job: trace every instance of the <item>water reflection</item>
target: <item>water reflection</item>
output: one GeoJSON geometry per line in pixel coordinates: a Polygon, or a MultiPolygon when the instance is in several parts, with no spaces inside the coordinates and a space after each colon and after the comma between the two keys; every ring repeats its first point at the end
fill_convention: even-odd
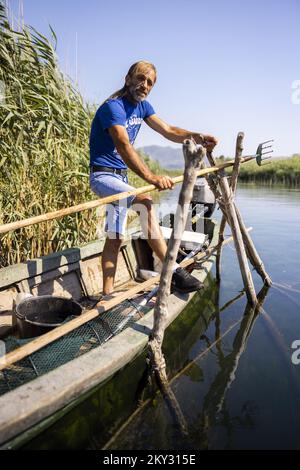
{"type": "Polygon", "coordinates": [[[236,373],[239,363],[241,357],[246,348],[247,342],[253,328],[255,322],[261,310],[270,287],[264,286],[258,294],[258,304],[256,308],[252,308],[248,303],[246,306],[240,326],[232,342],[232,349],[230,353],[226,355],[223,351],[222,346],[222,337],[220,329],[220,315],[218,314],[216,320],[216,348],[218,360],[218,364],[220,368],[213,381],[208,392],[205,396],[203,401],[202,418],[202,424],[200,444],[201,449],[209,448],[209,431],[217,422],[227,430],[227,435],[230,436],[232,427],[235,421],[240,425],[254,426],[254,423],[251,416],[256,409],[247,403],[242,411],[243,415],[239,418],[230,418],[230,413],[225,404],[225,396],[236,377],[236,373]],[[222,415],[219,414],[222,410],[222,415]]]}
{"type": "Polygon", "coordinates": [[[268,288],[264,287],[258,295],[259,305],[254,309],[247,304],[244,312],[239,320],[234,322],[222,332],[221,325],[221,312],[230,306],[241,297],[241,293],[221,308],[216,303],[216,310],[212,319],[214,326],[214,340],[210,341],[209,336],[202,334],[200,340],[205,346],[193,360],[176,375],[170,382],[174,391],[181,403],[183,413],[188,421],[188,435],[184,437],[171,418],[161,397],[156,397],[147,408],[141,408],[140,413],[135,413],[135,418],[123,432],[114,440],[110,444],[108,448],[113,449],[137,448],[174,449],[180,448],[189,449],[193,448],[206,449],[210,448],[210,434],[216,425],[225,428],[229,440],[234,425],[252,426],[252,415],[256,408],[249,403],[245,405],[241,416],[231,418],[225,402],[225,396],[235,379],[238,366],[241,357],[246,348],[247,342],[267,294],[268,288]],[[201,359],[209,354],[214,356],[216,364],[214,376],[210,378],[210,385],[204,395],[198,392],[198,402],[191,411],[190,404],[195,401],[195,390],[200,391],[199,387],[204,389],[206,380],[201,365],[201,359]],[[225,338],[235,330],[230,349],[225,338]],[[158,433],[153,431],[162,428],[165,434],[158,433]],[[187,384],[183,384],[185,377],[189,379],[187,384]],[[184,399],[182,400],[182,387],[184,391],[184,399]],[[143,440],[139,439],[142,434],[143,440]]]}

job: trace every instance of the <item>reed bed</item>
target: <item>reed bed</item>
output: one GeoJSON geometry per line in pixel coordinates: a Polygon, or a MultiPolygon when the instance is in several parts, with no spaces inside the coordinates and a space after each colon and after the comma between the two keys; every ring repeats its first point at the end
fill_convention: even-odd
{"type": "MultiPolygon", "coordinates": [[[[21,31],[14,31],[8,22],[3,5],[0,3],[0,79],[4,93],[0,108],[0,186],[0,223],[7,223],[65,207],[93,197],[88,188],[88,136],[92,114],[92,109],[85,105],[80,95],[65,76],[60,72],[55,51],[56,35],[51,29],[53,39],[49,40],[33,29],[26,27],[21,31]]],[[[93,236],[96,229],[96,214],[80,214],[60,220],[26,228],[1,236],[1,247],[0,262],[2,266],[79,244],[93,236]]]]}
{"type": "MultiPolygon", "coordinates": [[[[20,31],[14,30],[8,21],[3,3],[0,0],[0,195],[0,224],[7,223],[56,210],[96,198],[89,188],[89,150],[88,146],[90,127],[96,107],[87,104],[71,81],[60,70],[55,50],[57,39],[54,31],[50,27],[51,39],[46,38],[32,27],[24,26],[20,31]]],[[[83,244],[96,238],[100,211],[92,210],[18,230],[1,236],[0,267],[20,262],[66,248],[83,244]]],[[[139,186],[145,182],[131,173],[130,180],[133,185],[139,186]]],[[[154,172],[162,172],[160,166],[149,160],[154,172]]]]}

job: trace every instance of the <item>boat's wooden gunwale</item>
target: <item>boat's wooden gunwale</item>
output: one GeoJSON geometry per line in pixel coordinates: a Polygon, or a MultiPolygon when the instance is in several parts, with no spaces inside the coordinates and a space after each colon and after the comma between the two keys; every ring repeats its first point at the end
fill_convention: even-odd
{"type": "MultiPolygon", "coordinates": [[[[45,256],[14,265],[4,267],[0,269],[0,290],[16,285],[20,282],[25,281],[33,277],[39,276],[51,271],[70,265],[70,266],[75,265],[75,270],[79,262],[92,257],[102,252],[105,241],[105,237],[89,243],[80,247],[68,249],[45,256]]],[[[129,237],[122,242],[122,248],[130,243],[131,237],[134,233],[140,233],[140,227],[137,226],[136,229],[129,233],[129,237]]]]}
{"type": "MultiPolygon", "coordinates": [[[[12,315],[15,302],[19,293],[30,293],[34,295],[57,295],[72,298],[78,302],[85,296],[99,298],[99,287],[102,283],[102,275],[100,257],[104,246],[105,238],[87,244],[81,247],[69,249],[32,260],[0,269],[0,339],[4,338],[11,333],[12,323],[12,315]]],[[[141,233],[138,225],[128,233],[128,237],[124,239],[118,261],[119,267],[115,282],[116,289],[122,287],[136,277],[136,264],[131,243],[132,236],[138,237],[141,233]]]]}

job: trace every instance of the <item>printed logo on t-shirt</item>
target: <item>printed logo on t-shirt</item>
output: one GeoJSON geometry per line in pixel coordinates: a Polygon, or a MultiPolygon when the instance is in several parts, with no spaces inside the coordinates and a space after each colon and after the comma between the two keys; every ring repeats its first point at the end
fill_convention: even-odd
{"type": "Polygon", "coordinates": [[[141,125],[143,121],[143,118],[136,116],[138,115],[133,114],[130,118],[126,120],[125,127],[127,131],[131,145],[133,145],[141,125]]]}
{"type": "Polygon", "coordinates": [[[137,125],[141,125],[142,121],[143,123],[143,118],[139,117],[135,116],[137,115],[133,115],[127,120],[125,125],[126,129],[134,127],[137,125]]]}

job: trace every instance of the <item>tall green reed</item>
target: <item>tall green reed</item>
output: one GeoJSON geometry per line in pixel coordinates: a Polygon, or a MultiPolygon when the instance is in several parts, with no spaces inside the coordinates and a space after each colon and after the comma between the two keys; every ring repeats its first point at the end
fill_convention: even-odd
{"type": "MultiPolygon", "coordinates": [[[[4,7],[0,2],[0,80],[5,93],[0,108],[0,224],[7,223],[61,208],[94,198],[89,189],[88,180],[88,139],[93,110],[84,103],[81,96],[69,80],[60,72],[55,51],[56,36],[53,29],[51,42],[32,27],[26,27],[21,31],[13,30],[7,19],[4,7]]],[[[95,237],[97,220],[95,212],[88,212],[33,226],[1,236],[0,264],[2,266],[82,243],[95,237]]]]}
{"type": "MultiPolygon", "coordinates": [[[[81,203],[96,197],[89,189],[88,177],[89,171],[89,151],[88,146],[90,127],[95,108],[84,103],[83,98],[70,81],[60,70],[55,50],[57,41],[55,33],[51,27],[51,41],[31,27],[23,27],[21,31],[14,30],[9,23],[3,4],[0,0],[0,83],[5,92],[3,101],[0,98],[0,225],[81,203]]],[[[22,229],[0,236],[0,267],[15,263],[91,241],[96,238],[98,217],[96,211],[92,210],[22,229]]],[[[146,183],[131,172],[130,181],[135,187],[146,183]]],[[[157,164],[148,159],[148,163],[156,173],[163,171],[157,164]]]]}

